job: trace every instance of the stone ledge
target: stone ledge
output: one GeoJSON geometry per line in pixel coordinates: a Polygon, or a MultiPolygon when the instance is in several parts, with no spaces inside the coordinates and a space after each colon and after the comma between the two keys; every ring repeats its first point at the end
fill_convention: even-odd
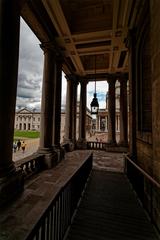
{"type": "Polygon", "coordinates": [[[46,170],[38,174],[31,180],[26,183],[24,192],[11,204],[7,207],[0,209],[0,239],[15,240],[22,240],[26,239],[29,233],[33,228],[37,222],[51,203],[61,189],[83,165],[91,154],[91,151],[75,151],[67,154],[66,153],[65,160],[59,163],[54,169],[46,170]]]}

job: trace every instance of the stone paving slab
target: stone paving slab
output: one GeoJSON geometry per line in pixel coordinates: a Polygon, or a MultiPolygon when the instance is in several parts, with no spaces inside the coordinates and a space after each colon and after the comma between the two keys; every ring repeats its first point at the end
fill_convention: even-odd
{"type": "Polygon", "coordinates": [[[106,152],[101,150],[94,150],[93,153],[93,167],[94,169],[110,171],[115,172],[124,172],[124,161],[123,154],[121,153],[106,152]]]}

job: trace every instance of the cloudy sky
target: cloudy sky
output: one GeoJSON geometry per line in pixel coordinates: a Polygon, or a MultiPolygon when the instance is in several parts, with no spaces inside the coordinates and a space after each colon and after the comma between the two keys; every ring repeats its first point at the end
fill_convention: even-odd
{"type": "MultiPolygon", "coordinates": [[[[20,44],[20,49],[19,68],[18,81],[17,96],[17,100],[16,104],[17,108],[21,108],[25,107],[32,108],[36,108],[40,109],[41,97],[41,93],[43,73],[43,52],[39,46],[40,42],[21,18],[20,44]]],[[[107,89],[107,82],[97,82],[97,94],[100,108],[105,108],[105,101],[107,89]]],[[[90,104],[92,100],[93,96],[94,88],[94,83],[92,82],[87,85],[87,105],[90,109],[90,104]]],[[[65,104],[66,96],[66,81],[63,73],[62,84],[62,103],[65,104]]],[[[79,88],[78,91],[79,93],[79,88]]]]}

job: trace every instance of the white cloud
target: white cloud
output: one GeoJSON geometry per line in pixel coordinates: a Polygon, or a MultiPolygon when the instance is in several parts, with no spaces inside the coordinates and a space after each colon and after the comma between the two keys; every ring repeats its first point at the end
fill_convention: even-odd
{"type": "Polygon", "coordinates": [[[17,95],[17,99],[16,103],[17,107],[32,107],[38,106],[36,107],[40,108],[41,90],[42,81],[43,75],[43,52],[39,46],[40,42],[39,41],[30,29],[26,24],[22,18],[21,17],[20,39],[19,65],[18,80],[17,95]]]}
{"type": "MultiPolygon", "coordinates": [[[[19,68],[18,81],[17,96],[17,100],[16,104],[18,107],[40,108],[41,102],[41,93],[43,74],[43,63],[44,61],[43,52],[39,45],[40,43],[39,41],[30,29],[22,19],[21,20],[20,39],[19,68]]],[[[106,95],[108,88],[107,82],[96,82],[96,90],[100,108],[105,108],[105,101],[106,95]]],[[[90,104],[93,98],[94,88],[94,82],[90,82],[87,86],[87,105],[90,109],[90,104]]],[[[62,104],[66,104],[66,100],[67,82],[63,72],[62,74],[62,104]]],[[[78,99],[79,101],[80,87],[80,83],[78,86],[78,99]]]]}

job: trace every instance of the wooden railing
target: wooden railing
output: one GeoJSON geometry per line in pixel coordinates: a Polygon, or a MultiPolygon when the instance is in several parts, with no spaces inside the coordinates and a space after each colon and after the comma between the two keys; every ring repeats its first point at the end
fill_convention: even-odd
{"type": "Polygon", "coordinates": [[[100,142],[88,141],[87,144],[87,149],[103,150],[107,149],[106,148],[106,143],[102,142],[100,142]]]}
{"type": "Polygon", "coordinates": [[[125,172],[133,187],[142,203],[144,207],[147,211],[152,221],[157,227],[160,232],[160,229],[157,224],[157,216],[156,207],[158,211],[160,211],[159,206],[160,188],[160,184],[151,176],[140,167],[126,154],[124,154],[125,164],[125,172]],[[157,203],[157,207],[156,205],[157,203]]]}
{"type": "Polygon", "coordinates": [[[92,168],[92,155],[89,156],[89,157],[81,167],[71,178],[59,191],[56,196],[45,211],[31,232],[25,240],[62,240],[65,234],[67,229],[70,225],[72,220],[72,217],[76,209],[80,199],[82,195],[88,178],[92,168]]]}

